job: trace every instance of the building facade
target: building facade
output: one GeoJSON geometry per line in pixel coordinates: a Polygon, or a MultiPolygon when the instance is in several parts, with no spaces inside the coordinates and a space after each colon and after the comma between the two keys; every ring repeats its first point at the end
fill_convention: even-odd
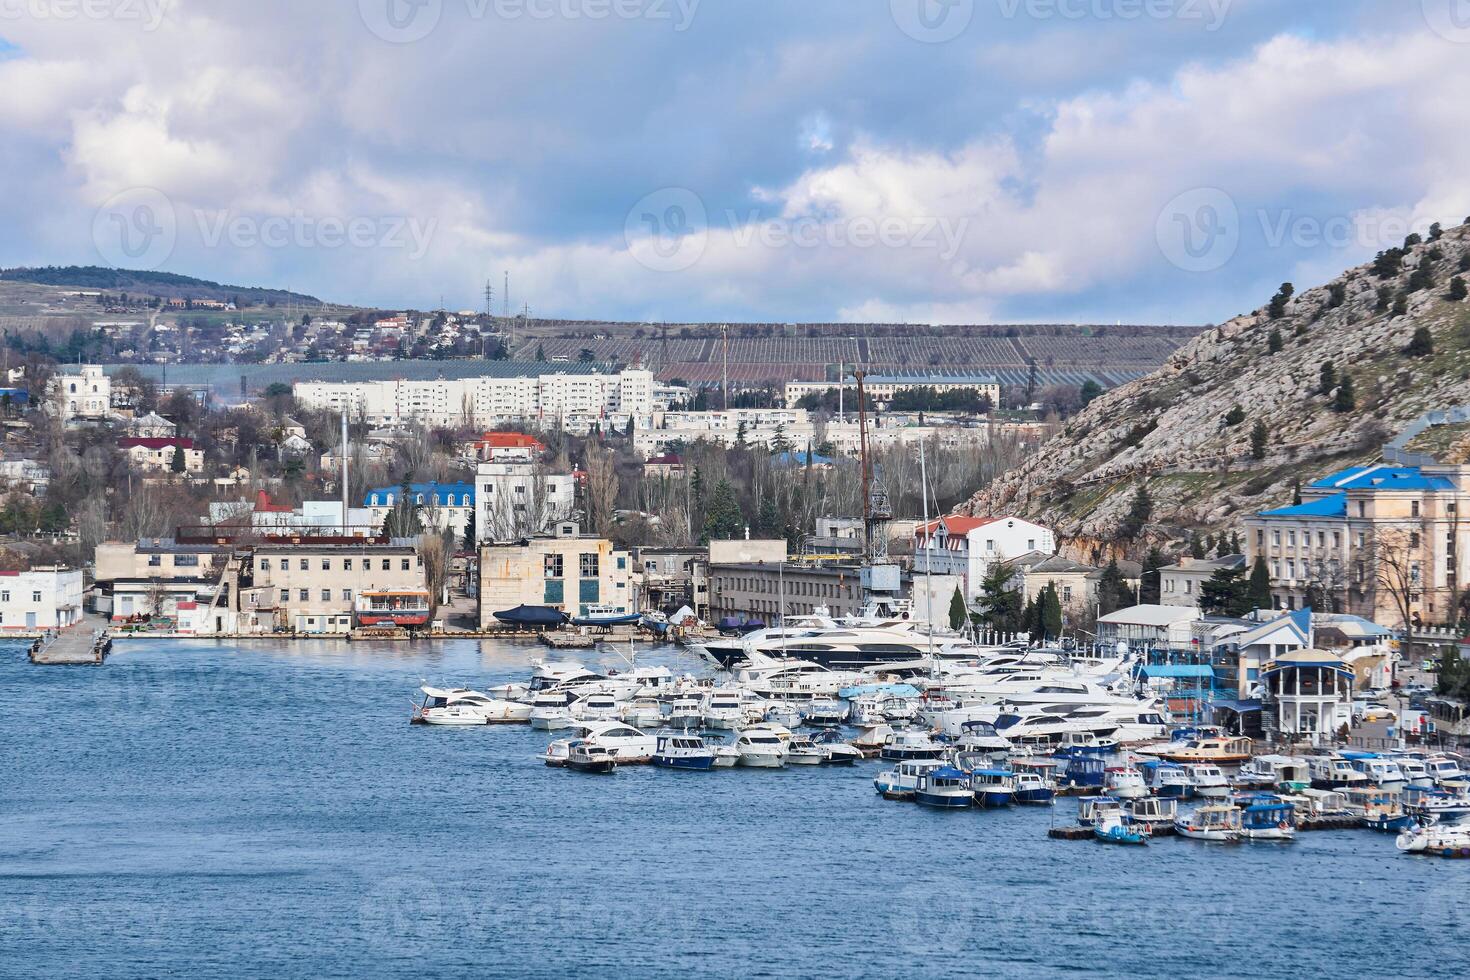
{"type": "Polygon", "coordinates": [[[576,481],[572,475],[551,473],[541,463],[508,461],[504,462],[481,462],[477,467],[473,497],[475,506],[477,538],[482,542],[508,542],[547,533],[552,525],[570,518],[575,507],[576,481]]]}
{"type": "MultiPolygon", "coordinates": [[[[458,542],[463,540],[470,521],[475,514],[476,489],[473,484],[461,482],[443,484],[431,482],[410,484],[407,488],[409,499],[423,527],[452,533],[458,542]]],[[[368,512],[368,524],[374,528],[382,528],[388,516],[400,502],[405,488],[388,486],[369,490],[365,495],[363,503],[368,512]]]]}
{"type": "MultiPolygon", "coordinates": [[[[864,394],[880,408],[889,404],[899,392],[921,389],[930,389],[942,394],[954,391],[974,391],[977,396],[988,397],[992,406],[999,406],[1001,389],[998,379],[988,376],[954,375],[935,374],[904,376],[874,375],[864,377],[864,394]]],[[[817,382],[795,381],[787,383],[784,391],[785,403],[788,408],[795,408],[803,397],[809,394],[821,394],[841,388],[848,394],[855,412],[857,404],[856,380],[850,376],[844,382],[828,381],[817,382]]]]}
{"type": "Polygon", "coordinates": [[[180,472],[196,474],[204,470],[204,454],[189,438],[164,438],[130,437],[118,440],[118,447],[127,455],[132,466],[142,472],[155,473],[180,472]],[[183,470],[174,470],[176,456],[182,456],[183,470]]]}
{"type": "Polygon", "coordinates": [[[81,620],[83,596],[83,576],[81,570],[52,566],[44,566],[25,571],[0,572],[0,632],[12,632],[62,629],[81,620]]]}
{"type": "Polygon", "coordinates": [[[973,599],[979,596],[984,579],[993,563],[1006,561],[1031,552],[1054,553],[1056,548],[1054,535],[1049,529],[1016,517],[967,517],[950,515],[917,527],[914,534],[914,566],[917,570],[957,576],[963,581],[966,599],[973,599]]]}
{"type": "Polygon", "coordinates": [[[111,414],[111,381],[99,365],[83,365],[78,368],[62,369],[53,382],[57,390],[63,420],[80,419],[102,419],[111,414]]]}
{"type": "Polygon", "coordinates": [[[493,613],[523,605],[552,607],[572,616],[596,613],[625,613],[638,611],[633,584],[631,555],[604,538],[569,535],[557,537],[537,537],[509,544],[487,544],[481,548],[479,566],[480,620],[482,628],[498,625],[493,613]]]}
{"type": "Polygon", "coordinates": [[[1261,557],[1271,574],[1273,599],[1278,608],[1295,609],[1312,602],[1398,628],[1458,619],[1456,605],[1470,570],[1470,465],[1395,467],[1380,464],[1350,468],[1302,487],[1300,504],[1264,511],[1247,520],[1247,568],[1261,557]],[[1405,623],[1404,605],[1411,623],[1405,623]]]}
{"type": "Polygon", "coordinates": [[[1198,607],[1203,586],[1219,571],[1242,569],[1246,568],[1244,556],[1232,555],[1219,558],[1196,559],[1188,556],[1181,558],[1176,565],[1160,568],[1160,603],[1164,605],[1198,607]]]}
{"type": "Polygon", "coordinates": [[[356,596],[365,591],[421,591],[427,588],[423,563],[409,538],[385,542],[362,540],[353,541],[339,537],[303,538],[288,542],[284,541],[256,545],[241,563],[238,582],[236,615],[238,631],[248,633],[287,631],[302,633],[347,633],[352,627],[356,596]]]}
{"type": "Polygon", "coordinates": [[[824,608],[834,617],[860,614],[864,604],[860,567],[851,563],[755,562],[714,564],[713,555],[709,571],[710,605],[709,620],[716,621],[726,618],[753,619],[772,624],[782,615],[802,615],[824,608]]]}

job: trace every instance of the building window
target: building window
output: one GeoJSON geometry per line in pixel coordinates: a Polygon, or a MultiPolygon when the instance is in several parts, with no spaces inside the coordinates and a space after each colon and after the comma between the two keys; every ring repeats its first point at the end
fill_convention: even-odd
{"type": "Polygon", "coordinates": [[[1366,517],[1366,502],[1360,499],[1357,503],[1358,518],[1362,518],[1366,517]]]}
{"type": "Polygon", "coordinates": [[[289,601],[289,589],[281,589],[279,597],[280,601],[284,603],[289,601]]]}
{"type": "Polygon", "coordinates": [[[1293,530],[1287,530],[1287,543],[1288,547],[1294,547],[1296,544],[1296,532],[1293,530]]]}
{"type": "Polygon", "coordinates": [[[270,559],[266,558],[262,558],[260,561],[260,569],[263,571],[270,571],[270,559]]]}
{"type": "Polygon", "coordinates": [[[343,567],[344,571],[351,571],[353,567],[353,558],[343,558],[343,567]]]}
{"type": "Polygon", "coordinates": [[[401,570],[406,571],[410,570],[411,566],[410,559],[405,558],[401,560],[401,570]]]}
{"type": "Polygon", "coordinates": [[[1420,546],[1420,534],[1417,532],[1410,532],[1410,547],[1417,550],[1420,546]]]}
{"type": "Polygon", "coordinates": [[[309,559],[303,558],[299,560],[299,566],[300,570],[305,571],[309,570],[309,559]]]}
{"type": "Polygon", "coordinates": [[[1415,518],[1420,517],[1420,500],[1413,500],[1411,503],[1411,516],[1415,518]]]}
{"type": "Polygon", "coordinates": [[[597,578],[600,574],[600,566],[599,555],[596,553],[585,553],[579,556],[580,574],[582,578],[597,578]]]}
{"type": "Polygon", "coordinates": [[[323,558],[321,561],[321,569],[324,571],[330,571],[331,567],[331,563],[329,559],[323,558]]]}
{"type": "Polygon", "coordinates": [[[1273,530],[1272,535],[1273,544],[1277,546],[1281,545],[1281,532],[1278,530],[1273,530]]]}
{"type": "Polygon", "coordinates": [[[343,589],[341,593],[343,602],[351,602],[352,598],[352,589],[343,589]]]}
{"type": "Polygon", "coordinates": [[[381,569],[384,571],[388,571],[391,570],[391,560],[386,558],[382,559],[381,569]]]}
{"type": "Polygon", "coordinates": [[[554,579],[549,578],[545,581],[544,588],[544,602],[548,604],[561,604],[564,600],[564,581],[559,578],[554,579]]]}
{"type": "Polygon", "coordinates": [[[558,579],[562,578],[564,573],[564,556],[560,554],[547,554],[544,559],[544,567],[545,577],[549,579],[553,578],[558,579]]]}
{"type": "Polygon", "coordinates": [[[331,589],[321,589],[321,600],[324,602],[331,602],[331,589]]]}
{"type": "Polygon", "coordinates": [[[154,554],[155,555],[150,555],[148,563],[149,567],[161,567],[162,562],[160,555],[154,554]]]}
{"type": "Polygon", "coordinates": [[[32,601],[36,603],[41,602],[42,598],[42,593],[39,591],[33,591],[32,596],[32,601]]]}
{"type": "Polygon", "coordinates": [[[299,590],[299,599],[304,602],[309,600],[309,590],[304,588],[299,590]]]}

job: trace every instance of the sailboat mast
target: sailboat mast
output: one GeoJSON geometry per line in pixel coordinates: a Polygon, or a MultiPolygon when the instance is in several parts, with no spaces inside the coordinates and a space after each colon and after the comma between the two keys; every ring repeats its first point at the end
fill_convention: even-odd
{"type": "Polygon", "coordinates": [[[871,559],[873,551],[870,488],[870,468],[867,439],[866,412],[864,389],[864,371],[858,367],[855,371],[859,420],[861,487],[863,515],[864,539],[863,559],[866,563],[871,559]]]}

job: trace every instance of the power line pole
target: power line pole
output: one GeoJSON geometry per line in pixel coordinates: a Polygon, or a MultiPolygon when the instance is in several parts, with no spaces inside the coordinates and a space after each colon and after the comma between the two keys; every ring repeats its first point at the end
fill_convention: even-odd
{"type": "Polygon", "coordinates": [[[722,379],[724,410],[729,411],[729,380],[728,367],[729,361],[728,324],[721,324],[723,347],[723,356],[722,379]]]}

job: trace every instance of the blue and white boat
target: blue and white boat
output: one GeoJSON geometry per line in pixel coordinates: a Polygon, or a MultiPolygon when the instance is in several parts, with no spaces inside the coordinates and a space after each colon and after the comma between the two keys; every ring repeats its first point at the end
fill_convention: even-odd
{"type": "Polygon", "coordinates": [[[968,808],[972,803],[972,792],[969,774],[950,766],[943,766],[917,775],[914,793],[914,801],[922,805],[940,808],[968,808]]]}
{"type": "Polygon", "coordinates": [[[1099,812],[1105,813],[1114,810],[1121,812],[1121,802],[1115,799],[1105,796],[1087,796],[1078,798],[1078,825],[1086,827],[1090,827],[1096,824],[1099,812]]]}
{"type": "Polygon", "coordinates": [[[914,729],[896,731],[880,751],[880,758],[891,761],[922,760],[940,760],[945,756],[946,746],[933,740],[926,731],[914,729]]]}
{"type": "Polygon", "coordinates": [[[1010,770],[988,769],[980,769],[971,774],[971,785],[975,802],[982,807],[999,807],[1008,806],[1013,802],[1015,789],[1014,774],[1010,770]]]}
{"type": "Polygon", "coordinates": [[[1093,826],[1095,839],[1103,843],[1130,845],[1147,845],[1147,835],[1130,827],[1125,823],[1121,812],[1114,809],[1100,814],[1093,826]]]}
{"type": "Polygon", "coordinates": [[[1155,759],[1139,763],[1138,768],[1143,771],[1150,792],[1155,796],[1168,799],[1186,799],[1193,793],[1193,782],[1188,772],[1181,766],[1155,759]]]}
{"type": "Polygon", "coordinates": [[[661,733],[656,735],[656,748],[651,760],[653,765],[675,769],[698,770],[708,770],[714,768],[716,752],[706,745],[700,736],[686,733],[661,733]]]}
{"type": "Polygon", "coordinates": [[[1293,840],[1295,835],[1294,808],[1292,804],[1275,796],[1259,795],[1243,809],[1240,827],[1241,836],[1247,840],[1293,840]]]}
{"type": "Polygon", "coordinates": [[[1073,756],[1068,762],[1059,782],[1064,786],[1074,788],[1093,788],[1100,789],[1104,786],[1106,763],[1101,757],[1085,756],[1073,756]]]}
{"type": "Polygon", "coordinates": [[[1050,760],[1016,760],[1012,763],[1014,772],[1014,802],[1018,804],[1043,805],[1053,803],[1055,796],[1055,785],[1052,778],[1052,771],[1059,764],[1050,760]]]}
{"type": "Polygon", "coordinates": [[[1118,739],[1109,735],[1104,735],[1089,731],[1069,731],[1062,733],[1059,745],[1053,755],[1062,758],[1070,758],[1078,756],[1109,756],[1119,751],[1120,745],[1118,739]]]}
{"type": "Polygon", "coordinates": [[[934,760],[907,760],[899,763],[894,769],[881,772],[874,778],[874,789],[887,800],[913,800],[919,776],[942,767],[942,763],[934,760]]]}

